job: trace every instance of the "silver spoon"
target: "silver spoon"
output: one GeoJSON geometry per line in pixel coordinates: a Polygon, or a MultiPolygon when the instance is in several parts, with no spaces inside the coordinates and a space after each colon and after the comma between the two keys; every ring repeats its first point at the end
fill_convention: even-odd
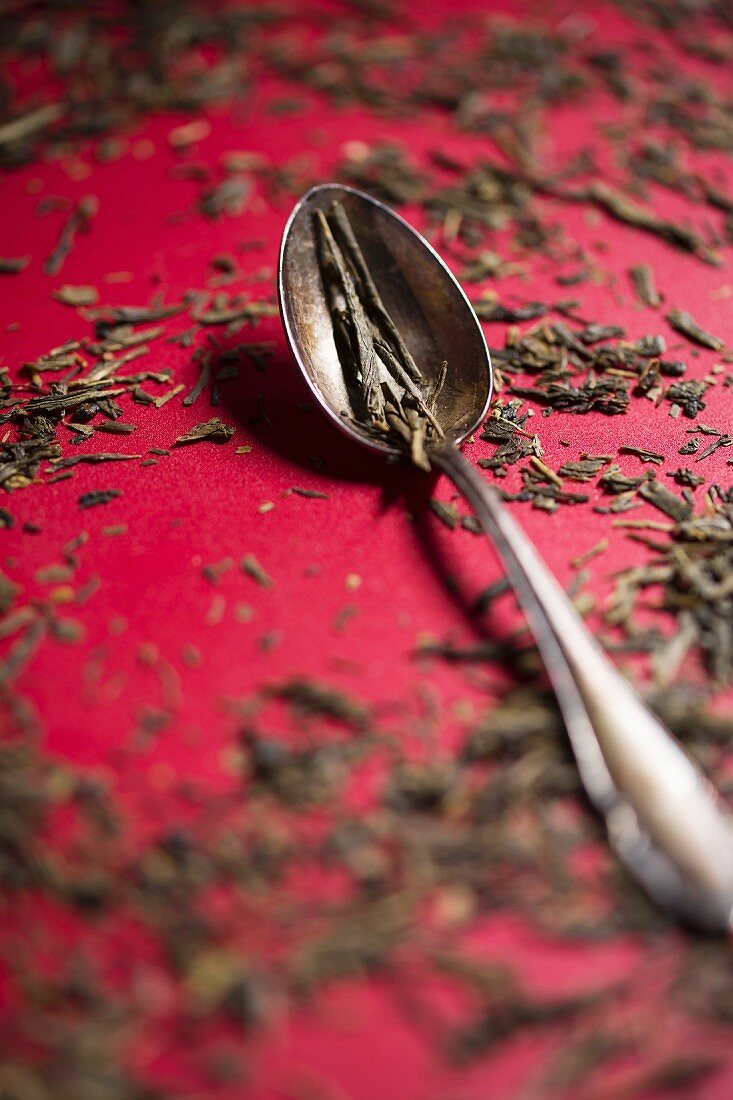
{"type": "Polygon", "coordinates": [[[678,919],[709,931],[728,931],[733,926],[733,824],[710,783],[611,663],[500,498],[459,450],[459,444],[479,426],[487,413],[492,393],[491,362],[480,325],[461,287],[434,249],[389,207],[354,189],[327,183],[309,190],[295,207],[285,228],[280,254],[279,293],[283,321],[291,349],[317,401],[344,433],[370,448],[391,454],[401,453],[360,426],[345,384],[317,259],[313,224],[315,210],[327,212],[335,201],[343,205],[384,305],[425,377],[430,382],[447,359],[448,377],[435,410],[445,437],[430,450],[430,461],[446,473],[465,497],[502,558],[510,582],[525,613],[560,706],[584,787],[605,821],[612,846],[651,896],[678,919]]]}

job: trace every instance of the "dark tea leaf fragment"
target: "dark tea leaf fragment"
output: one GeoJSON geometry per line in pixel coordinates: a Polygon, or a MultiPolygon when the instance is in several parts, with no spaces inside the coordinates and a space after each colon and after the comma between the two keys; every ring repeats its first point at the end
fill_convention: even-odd
{"type": "Polygon", "coordinates": [[[514,323],[531,320],[546,316],[551,309],[549,305],[539,302],[530,302],[520,306],[513,307],[501,305],[498,301],[487,299],[478,299],[472,303],[475,312],[479,319],[489,322],[514,323]]]}
{"type": "Polygon", "coordinates": [[[665,456],[659,453],[628,445],[624,445],[619,448],[619,454],[628,454],[637,456],[643,462],[648,462],[655,465],[660,465],[665,461],[665,456]]]}
{"type": "Polygon", "coordinates": [[[4,257],[0,256],[0,274],[14,274],[22,272],[28,265],[30,261],[30,256],[12,257],[4,257]]]}
{"type": "Polygon", "coordinates": [[[79,505],[82,509],[86,509],[108,503],[121,495],[121,490],[110,489],[108,490],[95,490],[81,495],[78,500],[79,505]]]}
{"type": "Polygon", "coordinates": [[[428,503],[430,508],[437,517],[451,530],[455,530],[461,519],[455,504],[445,502],[432,498],[428,503]]]}
{"type": "Polygon", "coordinates": [[[272,578],[271,578],[254,554],[248,552],[242,560],[241,565],[242,571],[254,580],[261,587],[267,589],[271,588],[273,584],[272,578]]]}
{"type": "Polygon", "coordinates": [[[651,479],[642,483],[639,487],[639,492],[642,497],[676,522],[680,522],[689,519],[693,510],[691,505],[687,502],[682,500],[676,495],[655,479],[651,479]]]}
{"type": "Polygon", "coordinates": [[[99,208],[99,201],[95,195],[87,195],[82,197],[68,216],[62,228],[57,244],[44,263],[43,268],[45,274],[52,276],[57,275],[62,268],[68,255],[73,248],[78,233],[88,233],[99,208]]]}
{"type": "Polygon", "coordinates": [[[706,402],[702,399],[707,389],[707,384],[703,381],[696,381],[691,380],[672,384],[666,391],[664,397],[669,401],[679,405],[686,417],[693,419],[706,408],[706,402]]]}
{"type": "Polygon", "coordinates": [[[703,329],[697,323],[689,312],[675,307],[665,316],[672,328],[700,346],[706,347],[719,352],[724,349],[725,345],[724,341],[703,329]]]}
{"type": "Polygon", "coordinates": [[[696,475],[688,468],[682,467],[673,472],[669,472],[668,476],[672,477],[675,481],[679,485],[693,489],[705,483],[706,479],[702,476],[696,475]]]}
{"type": "Polygon", "coordinates": [[[328,500],[330,495],[321,491],[293,486],[286,492],[294,494],[307,499],[328,500]]]}
{"type": "Polygon", "coordinates": [[[414,464],[426,471],[430,471],[429,448],[432,441],[443,437],[443,432],[433,410],[446,376],[446,363],[432,383],[423,378],[397,327],[382,301],[343,206],[335,201],[327,212],[315,211],[313,222],[316,251],[324,293],[332,321],[335,342],[344,373],[344,379],[353,403],[353,412],[345,410],[344,415],[354,419],[368,433],[408,454],[414,464]]]}
{"type": "Polygon", "coordinates": [[[558,469],[559,476],[580,482],[587,482],[593,479],[604,467],[612,462],[612,456],[604,455],[600,456],[585,456],[580,461],[565,463],[558,469]]]}
{"type": "Polygon", "coordinates": [[[649,264],[641,264],[630,268],[629,273],[634,289],[640,301],[651,308],[658,308],[662,303],[662,297],[656,289],[655,279],[653,270],[649,264]]]}
{"type": "Polygon", "coordinates": [[[236,427],[224,424],[219,417],[215,417],[196,425],[186,433],[175,440],[171,445],[175,447],[196,443],[203,441],[209,441],[220,444],[228,442],[235,433],[236,427]]]}

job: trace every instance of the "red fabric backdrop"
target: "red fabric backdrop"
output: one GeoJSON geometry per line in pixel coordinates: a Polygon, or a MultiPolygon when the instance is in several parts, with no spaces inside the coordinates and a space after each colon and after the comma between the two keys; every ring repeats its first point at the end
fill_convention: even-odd
{"type": "MultiPolygon", "coordinates": [[[[194,786],[202,800],[236,786],[229,760],[239,720],[235,704],[266,683],[304,675],[355,693],[423,751],[427,736],[437,751],[451,751],[488,698],[481,676],[446,663],[415,661],[414,649],[427,635],[472,645],[484,635],[462,606],[502,573],[488,544],[467,532],[448,532],[425,508],[429,493],[450,501],[452,489],[355,449],[317,413],[292,361],[276,316],[242,335],[273,343],[264,373],[245,361],[238,379],[220,383],[220,406],[211,410],[207,391],[192,408],[175,398],[157,413],[121,398],[137,432],[70,446],[62,429],[64,455],[104,449],[145,456],[213,414],[237,429],[230,444],[181,447],[147,468],[135,462],[75,467],[72,479],[18,490],[1,501],[17,520],[2,538],[2,567],[29,603],[50,598],[36,571],[60,559],[65,543],[86,531],[73,585],[97,584],[87,600],[58,605],[83,633],[76,645],[47,638],[19,674],[14,688],[30,702],[43,727],[43,751],[110,783],[122,807],[130,846],[192,813],[181,788],[194,786]],[[212,584],[201,568],[253,553],[274,582],[264,589],[235,567],[212,584]],[[101,487],[122,490],[108,505],[81,511],[78,496],[101,487]],[[163,708],[169,718],[156,736],[140,737],[141,715],[163,708]],[[201,653],[195,668],[181,657],[189,642],[201,653]],[[289,492],[294,486],[324,492],[328,500],[289,492]],[[160,660],[173,671],[161,688],[160,660]],[[445,583],[449,575],[457,584],[463,605],[445,583]],[[122,524],[125,534],[105,534],[104,528],[122,524]]],[[[231,288],[274,301],[276,254],[292,197],[270,198],[258,183],[241,216],[206,219],[194,210],[201,184],[170,171],[182,162],[167,136],[189,116],[157,114],[125,134],[126,152],[112,164],[98,163],[89,145],[6,172],[2,181],[2,254],[32,256],[26,271],[4,278],[0,309],[3,361],[13,369],[69,339],[90,337],[89,321],[50,295],[63,284],[96,285],[106,305],[176,302],[188,288],[212,285],[211,256],[232,252],[241,270],[231,288]],[[43,273],[42,262],[57,241],[64,211],[33,216],[40,198],[60,196],[72,203],[88,192],[98,196],[100,211],[54,278],[43,273]]],[[[169,1028],[175,1005],[153,947],[124,920],[93,924],[29,893],[5,901],[4,954],[20,951],[53,967],[82,945],[124,984],[132,967],[152,988],[150,1013],[133,1034],[128,1057],[141,1073],[166,1083],[172,1094],[382,1100],[529,1096],[543,1059],[563,1044],[563,1027],[520,1035],[460,1070],[450,1066],[400,1005],[392,977],[336,983],[306,1011],[281,1011],[247,1046],[251,1083],[213,1086],[195,1072],[196,1027],[187,1045],[169,1028]]],[[[293,165],[305,181],[331,179],[351,142],[401,141],[418,165],[435,148],[469,163],[489,146],[481,136],[462,134],[437,107],[405,119],[385,118],[358,108],[337,109],[310,92],[296,113],[273,113],[272,103],[294,93],[290,84],[262,69],[245,101],[205,112],[210,129],[185,157],[219,174],[222,158],[234,151],[262,154],[274,166],[293,165]]],[[[662,330],[700,378],[719,357],[705,350],[697,359],[658,315],[635,302],[626,273],[631,263],[651,262],[668,304],[682,304],[704,326],[733,341],[726,268],[714,268],[585,207],[545,201],[567,238],[582,245],[605,272],[601,280],[561,291],[549,260],[501,283],[501,297],[546,300],[577,295],[583,316],[624,326],[630,338],[662,330]]],[[[694,1051],[723,1057],[722,1068],[695,1088],[703,1100],[730,1097],[733,1088],[728,1031],[695,1032],[660,999],[656,981],[680,948],[673,930],[651,942],[629,936],[579,945],[538,935],[510,911],[461,932],[479,958],[512,960],[537,993],[577,992],[633,976],[638,999],[628,1012],[658,1015],[660,1028],[694,1051]]],[[[570,562],[606,536],[609,550],[588,566],[597,627],[616,572],[649,555],[591,506],[604,500],[591,484],[591,504],[546,515],[519,504],[515,512],[563,584],[575,575],[570,562]]],[[[691,421],[668,417],[668,406],[635,401],[625,417],[555,415],[534,420],[550,467],[588,452],[613,454],[625,442],[662,452],[675,462],[691,421]]],[[[541,141],[544,163],[559,167],[594,139],[600,125],[623,122],[624,108],[610,97],[555,107],[541,141]]],[[[555,29],[583,23],[593,44],[626,48],[654,35],[605,4],[583,8],[557,1],[536,16],[555,29]]],[[[171,368],[188,391],[199,375],[190,350],[159,340],[141,368],[171,368]]],[[[522,4],[484,5],[464,0],[410,13],[425,28],[457,12],[524,16],[522,4]]],[[[717,384],[708,393],[704,422],[730,428],[733,391],[717,384]]],[[[12,72],[13,81],[31,91],[47,87],[47,76],[27,60],[12,72]]],[[[727,482],[729,450],[721,449],[704,466],[709,481],[727,482]]],[[[654,208],[671,216],[685,211],[681,197],[658,190],[654,208]]],[[[483,630],[503,634],[515,618],[503,603],[483,630]]],[[[353,794],[369,806],[378,788],[378,773],[353,794]]],[[[239,1033],[222,1023],[216,1042],[239,1049],[239,1033]]],[[[730,69],[712,70],[722,94],[731,96],[730,69]]],[[[503,346],[505,325],[486,325],[490,345],[503,346]]],[[[23,1000],[9,981],[5,1008],[16,1014],[23,1000]]],[[[722,154],[702,153],[699,163],[727,170],[722,154]]],[[[471,456],[488,455],[493,448],[480,442],[466,448],[471,456]]],[[[647,504],[633,517],[663,519],[647,504]]],[[[402,213],[421,227],[422,215],[409,205],[402,213]]],[[[686,57],[690,71],[708,71],[703,61],[686,57]]],[[[635,473],[639,461],[628,457],[623,468],[635,473]]],[[[694,660],[685,673],[702,680],[694,660]]],[[[184,315],[168,332],[190,325],[184,315]]]]}

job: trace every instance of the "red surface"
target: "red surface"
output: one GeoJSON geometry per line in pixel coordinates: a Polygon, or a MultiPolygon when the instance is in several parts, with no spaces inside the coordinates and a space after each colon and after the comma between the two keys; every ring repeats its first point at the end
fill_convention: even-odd
{"type": "MultiPolygon", "coordinates": [[[[448,533],[423,507],[432,485],[351,446],[316,412],[290,358],[277,318],[257,326],[255,338],[275,341],[265,374],[245,364],[238,380],[221,384],[221,406],[210,412],[205,394],[192,409],[174,399],[158,414],[124,401],[126,417],[141,425],[133,437],[98,437],[79,448],[144,454],[148,447],[166,447],[185,429],[215,413],[238,428],[230,445],[181,448],[146,470],[137,463],[77,467],[71,480],[20,490],[4,501],[19,523],[1,534],[2,566],[30,600],[49,593],[33,579],[38,568],[60,560],[63,544],[84,530],[91,537],[80,550],[75,585],[98,577],[99,587],[84,604],[67,607],[85,633],[79,647],[46,640],[17,683],[42,720],[48,752],[107,776],[125,801],[133,829],[143,835],[179,812],[174,789],[186,777],[208,792],[230,787],[225,757],[236,723],[225,701],[244,698],[263,683],[298,674],[343,686],[407,725],[428,705],[435,710],[430,736],[450,747],[464,728],[454,704],[468,698],[475,714],[485,701],[459,668],[413,660],[414,645],[425,635],[475,642],[483,633],[445,587],[446,574],[457,578],[465,602],[502,573],[488,545],[466,532],[448,533]],[[171,721],[150,746],[135,749],[135,727],[144,708],[161,706],[160,680],[140,659],[140,647],[152,645],[174,670],[181,697],[170,699],[171,721]],[[215,587],[201,575],[202,565],[254,553],[275,581],[267,592],[234,567],[215,587]],[[104,507],[81,512],[75,501],[85,491],[112,486],[123,495],[104,507]],[[199,669],[185,667],[180,650],[193,641],[203,655],[199,669]],[[325,491],[329,500],[305,499],[287,492],[293,485],[325,491]],[[128,535],[107,538],[101,528],[125,522],[128,535]],[[357,611],[341,628],[337,619],[347,604],[357,611]],[[236,619],[242,603],[254,609],[250,622],[236,619]],[[41,526],[37,536],[21,531],[26,520],[41,526]],[[357,590],[346,587],[350,573],[362,578],[357,590]],[[308,463],[313,455],[323,460],[317,474],[308,463]],[[265,500],[276,506],[265,515],[257,511],[265,500]]],[[[49,295],[60,284],[94,284],[109,304],[142,304],[154,293],[175,302],[187,288],[206,286],[211,256],[260,237],[262,249],[236,255],[246,276],[231,286],[273,299],[277,250],[290,199],[273,208],[257,194],[241,217],[208,221],[191,211],[198,186],[169,175],[176,159],[165,138],[181,117],[155,117],[129,135],[129,152],[113,165],[96,164],[88,152],[14,171],[0,182],[3,255],[32,255],[28,270],[4,281],[0,310],[4,361],[13,367],[70,338],[89,335],[89,324],[49,295]],[[63,215],[32,216],[38,198],[56,194],[72,201],[89,191],[99,196],[100,212],[55,279],[43,275],[40,264],[55,243],[63,215]],[[128,283],[105,282],[117,270],[134,274],[128,283]],[[155,145],[150,160],[135,156],[147,140],[155,145]]],[[[443,1100],[527,1096],[541,1059],[561,1035],[525,1036],[462,1071],[448,1070],[397,1006],[388,981],[336,986],[311,1013],[286,1020],[257,1043],[257,1099],[443,1100]]],[[[669,305],[679,301],[700,322],[733,343],[730,300],[715,295],[732,277],[603,217],[589,226],[585,209],[546,201],[569,241],[581,242],[609,274],[602,282],[558,291],[550,262],[534,266],[529,283],[517,277],[502,283],[502,295],[538,299],[579,296],[582,315],[624,325],[630,338],[662,330],[690,363],[689,377],[702,377],[718,357],[707,350],[693,358],[657,313],[637,306],[624,273],[632,262],[650,261],[669,305]]],[[[419,158],[437,146],[471,161],[485,144],[475,136],[458,136],[438,110],[408,121],[383,120],[355,110],[335,111],[311,95],[306,113],[273,117],[267,106],[284,88],[268,77],[243,109],[210,112],[211,133],[191,156],[215,167],[230,150],[261,152],[276,165],[304,157],[304,180],[328,180],[347,142],[397,138],[419,158]]],[[[515,959],[538,989],[573,991],[654,969],[655,946],[633,941],[562,946],[495,918],[476,934],[486,957],[515,959]]],[[[563,584],[574,576],[570,561],[606,536],[610,549],[589,565],[589,587],[602,609],[614,573],[648,553],[588,505],[546,516],[520,504],[515,512],[563,584]]],[[[534,420],[550,465],[631,443],[675,456],[690,421],[669,419],[668,407],[635,401],[627,417],[555,415],[534,420]]],[[[543,152],[547,165],[561,164],[592,138],[592,127],[618,118],[620,107],[609,99],[590,112],[586,104],[555,110],[543,152]]],[[[138,1063],[176,1081],[181,1064],[160,1020],[137,1051],[138,1063]]],[[[607,8],[593,4],[582,12],[598,44],[640,38],[641,31],[607,8]]],[[[199,373],[188,351],[158,340],[143,367],[171,367],[189,389],[199,373]]],[[[714,385],[702,420],[719,429],[731,428],[733,390],[714,385]]],[[[723,1100],[733,1094],[733,1060],[694,1094],[704,1100],[723,1100]]],[[[721,450],[704,465],[709,481],[730,481],[729,451],[721,450]]],[[[433,4],[423,18],[437,24],[458,4],[433,4]]],[[[514,620],[503,606],[484,628],[491,634],[514,620]]],[[[551,23],[571,16],[573,4],[544,6],[551,23]]],[[[654,206],[675,213],[681,201],[660,191],[654,206]]],[[[121,931],[119,950],[146,953],[140,942],[121,931]]],[[[504,325],[486,327],[490,345],[503,345],[504,325]]],[[[470,456],[492,453],[487,443],[467,447],[470,456]]],[[[709,1039],[719,1055],[730,1039],[723,1035],[709,1039]]],[[[441,479],[434,492],[448,500],[453,490],[441,479]]],[[[647,505],[632,517],[663,518],[647,505]]],[[[634,473],[639,460],[627,456],[621,466],[634,473]]],[[[731,74],[719,74],[729,95],[731,74]]]]}

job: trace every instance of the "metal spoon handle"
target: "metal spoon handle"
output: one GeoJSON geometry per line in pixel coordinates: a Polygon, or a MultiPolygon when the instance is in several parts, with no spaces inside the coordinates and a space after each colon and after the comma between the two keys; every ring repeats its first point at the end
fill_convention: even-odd
{"type": "Polygon", "coordinates": [[[502,559],[510,582],[528,621],[557,698],[586,792],[605,818],[611,843],[647,891],[672,914],[703,929],[721,931],[730,929],[733,910],[733,821],[720,805],[715,790],[676,741],[640,699],[627,680],[615,669],[494,489],[488,485],[453,443],[447,443],[431,452],[431,460],[445,472],[468,501],[502,559]]]}

